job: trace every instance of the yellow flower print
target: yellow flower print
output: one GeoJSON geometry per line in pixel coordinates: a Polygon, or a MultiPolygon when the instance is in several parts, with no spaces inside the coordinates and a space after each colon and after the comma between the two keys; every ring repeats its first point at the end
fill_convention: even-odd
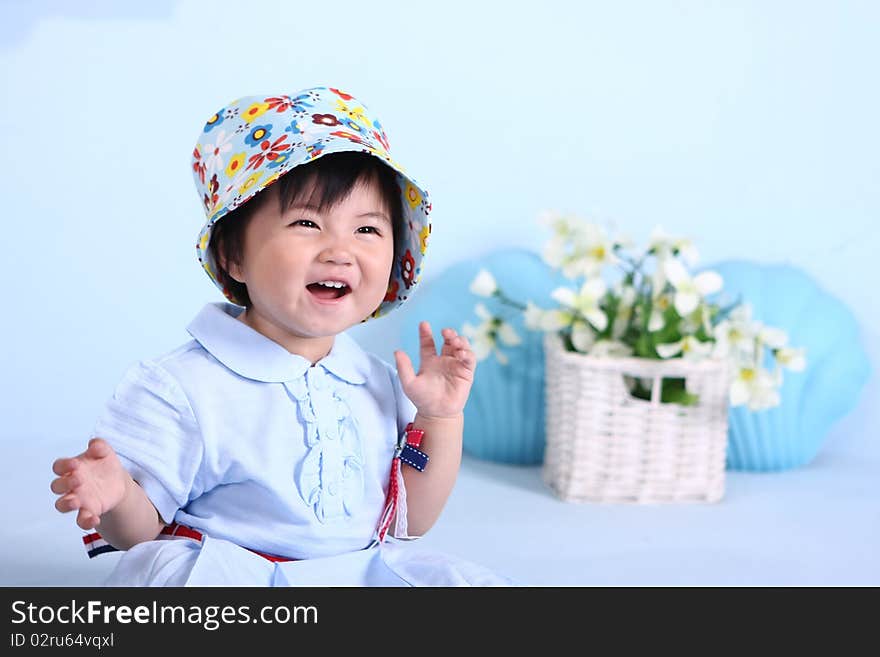
{"type": "Polygon", "coordinates": [[[282,171],[277,171],[275,173],[264,181],[262,185],[264,188],[275,182],[281,175],[282,171]]]}
{"type": "Polygon", "coordinates": [[[390,165],[401,173],[405,173],[405,169],[385,151],[380,148],[373,147],[369,147],[368,150],[371,153],[387,161],[390,165]]]}
{"type": "Polygon", "coordinates": [[[340,100],[336,100],[336,107],[337,111],[345,114],[351,119],[360,122],[369,128],[373,125],[366,116],[362,107],[356,107],[352,109],[340,100]]]}
{"type": "Polygon", "coordinates": [[[406,198],[411,208],[415,209],[419,206],[422,201],[422,196],[420,191],[414,186],[411,183],[407,182],[405,192],[406,198]]]}
{"type": "Polygon", "coordinates": [[[208,210],[208,216],[209,220],[213,219],[215,215],[219,212],[223,210],[223,201],[218,198],[208,210]]]}
{"type": "Polygon", "coordinates": [[[248,190],[249,190],[257,184],[264,173],[263,171],[255,172],[248,177],[238,189],[238,193],[242,195],[246,194],[248,190]]]}
{"type": "Polygon", "coordinates": [[[431,231],[430,224],[423,227],[419,234],[420,244],[420,250],[422,255],[424,255],[427,249],[428,237],[431,231]]]}
{"type": "Polygon", "coordinates": [[[211,232],[207,230],[201,238],[199,242],[199,248],[202,252],[207,249],[210,236],[211,232]]]}
{"type": "Polygon", "coordinates": [[[225,170],[227,177],[232,178],[243,168],[246,160],[246,154],[244,151],[233,156],[230,160],[225,170]]]}
{"type": "Polygon", "coordinates": [[[390,155],[386,151],[381,148],[375,147],[369,147],[369,151],[374,154],[382,158],[391,161],[390,155]]]}
{"type": "Polygon", "coordinates": [[[270,109],[270,105],[267,103],[253,103],[241,113],[241,116],[249,123],[262,115],[270,109]]]}
{"type": "Polygon", "coordinates": [[[211,264],[206,261],[204,262],[203,263],[203,267],[208,274],[210,276],[212,280],[216,280],[216,276],[210,265],[211,264]]]}
{"type": "Polygon", "coordinates": [[[350,116],[368,127],[372,127],[372,123],[366,116],[362,107],[356,107],[350,114],[350,116]]]}

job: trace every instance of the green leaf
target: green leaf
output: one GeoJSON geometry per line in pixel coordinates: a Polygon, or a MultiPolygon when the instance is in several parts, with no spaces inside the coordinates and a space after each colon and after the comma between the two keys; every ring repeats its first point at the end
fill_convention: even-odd
{"type": "Polygon", "coordinates": [[[638,357],[654,359],[659,359],[659,356],[654,348],[654,345],[649,334],[643,331],[636,339],[634,347],[634,354],[638,357]]]}
{"type": "Polygon", "coordinates": [[[613,295],[610,291],[605,294],[600,305],[600,307],[606,315],[608,321],[606,327],[603,331],[598,332],[597,339],[610,339],[613,329],[613,325],[617,316],[620,303],[620,299],[613,295]]]}
{"type": "MultiPolygon", "coordinates": [[[[685,406],[694,406],[698,401],[700,396],[686,391],[685,379],[679,378],[664,378],[661,383],[661,403],[673,403],[685,406]]],[[[631,383],[632,386],[630,392],[633,397],[644,400],[650,401],[651,397],[651,391],[650,386],[645,385],[640,379],[634,379],[631,383]]]]}
{"type": "Polygon", "coordinates": [[[661,344],[675,342],[679,340],[683,337],[680,331],[680,318],[674,309],[668,308],[663,312],[664,326],[660,329],[652,334],[653,344],[661,344]]]}
{"type": "Polygon", "coordinates": [[[639,298],[635,305],[636,306],[640,307],[641,319],[641,325],[639,334],[639,338],[648,334],[648,325],[652,308],[652,299],[650,295],[646,295],[639,298]]]}
{"type": "Polygon", "coordinates": [[[714,343],[714,336],[710,335],[705,329],[705,326],[701,323],[698,329],[694,335],[700,342],[710,342],[714,343]]]}
{"type": "Polygon", "coordinates": [[[630,392],[633,397],[644,400],[650,401],[651,397],[651,392],[650,388],[644,385],[641,380],[636,378],[632,382],[632,387],[630,392]]]}
{"type": "Polygon", "coordinates": [[[699,396],[689,392],[686,389],[685,379],[681,378],[664,378],[661,385],[661,402],[666,403],[676,403],[686,406],[690,406],[694,405],[698,402],[699,396]]]}

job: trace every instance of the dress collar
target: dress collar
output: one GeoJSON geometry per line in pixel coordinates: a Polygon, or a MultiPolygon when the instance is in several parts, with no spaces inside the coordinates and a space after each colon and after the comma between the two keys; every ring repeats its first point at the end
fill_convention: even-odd
{"type": "MultiPolygon", "coordinates": [[[[302,356],[288,352],[285,348],[237,319],[243,308],[229,303],[218,302],[205,305],[186,329],[197,342],[225,366],[243,377],[259,381],[277,383],[294,380],[303,376],[311,365],[310,361],[302,356]]],[[[339,378],[353,384],[364,384],[370,368],[369,357],[353,339],[343,332],[335,337],[331,351],[316,363],[339,378]]]]}

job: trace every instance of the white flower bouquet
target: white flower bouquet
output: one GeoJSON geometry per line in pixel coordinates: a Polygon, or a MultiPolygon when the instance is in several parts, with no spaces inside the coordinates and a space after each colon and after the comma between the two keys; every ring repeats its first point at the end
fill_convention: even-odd
{"type": "MultiPolygon", "coordinates": [[[[523,313],[527,329],[558,333],[567,351],[598,357],[632,357],[650,359],[729,359],[731,407],[746,404],[752,410],[768,409],[779,404],[783,368],[799,371],[805,367],[805,350],[789,347],[787,333],[752,319],[750,306],[738,300],[724,305],[711,299],[722,290],[723,280],[712,270],[694,274],[688,269],[696,264],[698,255],[690,240],[671,237],[657,227],[645,248],[639,250],[626,238],[610,239],[600,226],[575,217],[548,213],[540,220],[551,228],[553,235],[542,251],[545,262],[572,281],[572,287],[557,287],[551,295],[559,307],[545,310],[530,301],[524,304],[502,292],[490,271],[481,270],[471,284],[470,292],[523,313]]],[[[479,324],[464,323],[461,331],[471,339],[478,360],[493,355],[503,364],[508,360],[501,346],[514,347],[522,341],[500,311],[492,312],[483,302],[476,305],[479,324]]],[[[667,378],[662,381],[661,402],[693,405],[698,399],[686,389],[684,379],[667,378]]],[[[627,382],[634,397],[650,400],[650,382],[632,379],[627,382]]]]}

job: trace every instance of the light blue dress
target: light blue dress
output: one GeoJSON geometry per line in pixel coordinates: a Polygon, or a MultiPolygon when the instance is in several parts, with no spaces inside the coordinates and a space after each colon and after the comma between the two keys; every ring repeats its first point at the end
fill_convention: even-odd
{"type": "Polygon", "coordinates": [[[395,370],[388,363],[364,351],[345,333],[336,336],[331,352],[312,367],[308,360],[292,353],[236,319],[242,308],[225,302],[206,305],[186,329],[194,339],[158,358],[139,362],[128,369],[96,424],[94,435],[106,439],[154,504],[164,522],[189,526],[205,535],[201,543],[183,539],[149,541],[133,547],[122,556],[106,584],[113,586],[178,586],[191,585],[308,586],[508,585],[512,582],[483,567],[449,556],[416,549],[400,523],[395,536],[378,545],[373,539],[385,504],[393,455],[398,437],[415,415],[416,409],[404,393],[395,370]],[[277,564],[250,550],[297,559],[277,564]]]}

